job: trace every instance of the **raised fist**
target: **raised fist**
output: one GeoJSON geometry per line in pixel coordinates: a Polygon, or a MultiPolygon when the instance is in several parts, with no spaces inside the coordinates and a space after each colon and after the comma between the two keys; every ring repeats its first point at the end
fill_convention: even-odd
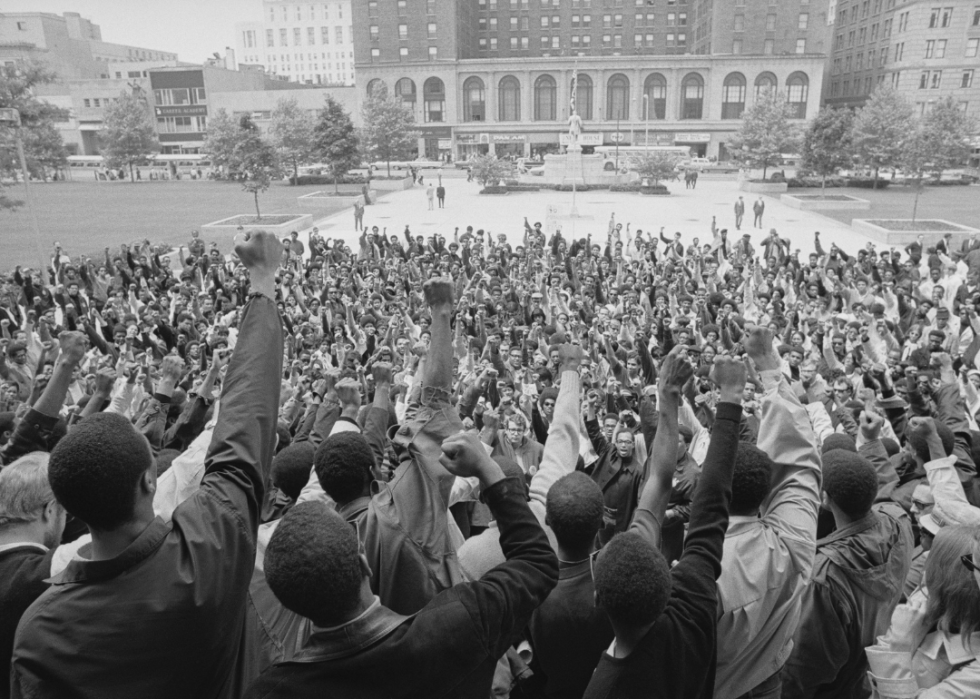
{"type": "Polygon", "coordinates": [[[88,347],[88,341],[86,335],[77,331],[66,331],[59,335],[60,352],[67,362],[74,365],[81,361],[88,347]]]}
{"type": "Polygon", "coordinates": [[[448,305],[451,306],[453,302],[453,284],[451,279],[443,277],[438,277],[427,280],[423,286],[423,291],[425,298],[427,304],[431,307],[448,305]]]}
{"type": "Polygon", "coordinates": [[[262,231],[236,235],[234,250],[237,256],[250,272],[270,275],[274,274],[278,267],[282,256],[283,245],[273,234],[262,231]]]}
{"type": "Polygon", "coordinates": [[[782,364],[773,344],[773,333],[769,328],[761,326],[752,326],[749,330],[745,343],[746,352],[753,362],[758,371],[778,370],[782,364]]]}
{"type": "MultiPolygon", "coordinates": [[[[722,401],[740,403],[747,379],[747,370],[745,364],[740,360],[725,356],[716,356],[710,377],[712,381],[720,387],[722,401]]],[[[768,334],[771,340],[771,333],[768,334]]]]}
{"type": "Polygon", "coordinates": [[[372,365],[372,374],[376,385],[383,384],[390,384],[392,381],[393,374],[391,362],[377,362],[372,365]]]}

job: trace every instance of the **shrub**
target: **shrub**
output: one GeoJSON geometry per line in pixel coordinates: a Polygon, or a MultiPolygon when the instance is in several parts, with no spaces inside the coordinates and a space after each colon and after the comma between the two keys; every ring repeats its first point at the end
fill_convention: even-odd
{"type": "MultiPolygon", "coordinates": [[[[861,188],[873,189],[875,186],[875,180],[872,178],[847,178],[847,186],[861,188]]],[[[892,182],[889,180],[879,179],[877,183],[878,188],[882,189],[888,186],[892,182]]]]}
{"type": "MultiPolygon", "coordinates": [[[[321,185],[334,184],[333,176],[309,174],[310,175],[291,176],[288,182],[292,185],[321,185]]],[[[338,179],[338,184],[343,185],[362,185],[368,182],[367,178],[357,175],[346,175],[338,179]]],[[[385,179],[383,178],[373,178],[376,179],[385,179]]]]}
{"type": "Polygon", "coordinates": [[[504,186],[488,186],[483,188],[480,192],[480,194],[508,194],[508,187],[504,186]]]}
{"type": "Polygon", "coordinates": [[[637,182],[635,183],[621,184],[611,185],[608,191],[615,192],[640,192],[643,186],[637,182]]]}
{"type": "Polygon", "coordinates": [[[665,185],[653,185],[649,186],[644,186],[640,188],[641,194],[648,195],[668,195],[671,193],[665,185]]]}

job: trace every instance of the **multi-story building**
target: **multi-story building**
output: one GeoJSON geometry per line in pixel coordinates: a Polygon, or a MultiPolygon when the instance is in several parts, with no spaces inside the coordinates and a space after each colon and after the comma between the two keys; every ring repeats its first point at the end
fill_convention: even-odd
{"type": "Polygon", "coordinates": [[[824,101],[830,105],[856,107],[862,105],[877,85],[890,84],[916,104],[921,114],[936,100],[951,96],[971,115],[980,117],[980,82],[975,74],[980,71],[980,0],[943,0],[939,3],[920,0],[839,0],[837,4],[829,75],[824,84],[824,101]]]}
{"type": "Polygon", "coordinates": [[[588,144],[684,144],[700,155],[728,158],[724,143],[738,127],[743,110],[764,90],[783,91],[801,119],[812,117],[817,109],[825,60],[821,26],[826,24],[827,0],[792,0],[792,13],[784,0],[773,13],[755,8],[756,1],[747,10],[740,0],[478,0],[369,0],[353,4],[356,74],[361,99],[381,83],[412,107],[423,135],[419,151],[429,157],[464,157],[489,150],[500,155],[535,155],[559,149],[570,111],[572,75],[577,74],[576,111],[583,120],[588,144]],[[731,55],[734,41],[705,23],[708,38],[696,45],[694,31],[699,24],[697,13],[740,9],[754,18],[739,31],[746,39],[739,56],[731,55]],[[772,50],[767,50],[768,13],[779,17],[772,50]],[[811,6],[814,22],[801,31],[803,6],[811,6]],[[800,36],[808,43],[797,53],[800,36]]]}
{"type": "Polygon", "coordinates": [[[122,63],[177,61],[175,53],[102,41],[100,27],[74,12],[66,12],[62,16],[46,13],[0,13],[0,63],[34,58],[42,61],[63,80],[110,78],[115,71],[112,65],[122,63]]]}
{"type": "Polygon", "coordinates": [[[236,44],[241,63],[252,66],[259,65],[271,74],[287,77],[291,81],[309,84],[352,85],[354,81],[354,57],[351,0],[335,0],[314,2],[294,0],[263,0],[263,21],[236,23],[236,44]]]}
{"type": "Polygon", "coordinates": [[[829,11],[830,0],[697,0],[695,4],[695,20],[693,32],[693,52],[699,54],[748,54],[753,55],[826,54],[829,48],[829,27],[832,22],[832,15],[829,11]]]}

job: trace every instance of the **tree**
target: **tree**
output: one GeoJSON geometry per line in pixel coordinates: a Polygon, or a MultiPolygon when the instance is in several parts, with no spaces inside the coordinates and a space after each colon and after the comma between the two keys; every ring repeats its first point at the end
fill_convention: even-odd
{"type": "Polygon", "coordinates": [[[313,133],[313,122],[307,112],[299,108],[298,103],[295,99],[280,99],[272,113],[270,133],[273,145],[279,150],[280,161],[290,164],[293,170],[294,177],[298,177],[298,165],[311,162],[313,133]]]}
{"type": "Polygon", "coordinates": [[[978,125],[960,107],[951,95],[936,103],[923,120],[923,125],[928,143],[932,168],[938,178],[943,171],[963,165],[969,158],[972,137],[978,125]]]}
{"type": "Polygon", "coordinates": [[[390,162],[399,159],[414,159],[412,155],[416,148],[419,132],[414,129],[415,123],[413,112],[400,99],[389,94],[384,86],[375,86],[365,103],[362,112],[364,123],[362,134],[362,141],[367,152],[371,157],[386,162],[388,177],[391,175],[390,162]]]}
{"type": "Polygon", "coordinates": [[[230,174],[234,158],[234,151],[240,135],[239,124],[229,115],[225,109],[218,109],[213,116],[208,117],[206,137],[204,143],[204,150],[209,156],[212,166],[224,174],[230,174]]]}
{"type": "Polygon", "coordinates": [[[107,167],[128,167],[131,181],[135,182],[134,166],[145,163],[149,155],[159,151],[160,147],[156,134],[156,128],[150,117],[148,105],[144,100],[130,93],[123,92],[118,99],[110,103],[104,112],[104,126],[98,135],[107,167]]]}
{"type": "MultiPolygon", "coordinates": [[[[65,150],[60,134],[53,125],[55,121],[67,118],[67,111],[37,98],[35,87],[56,81],[57,76],[42,63],[31,60],[0,65],[0,108],[13,108],[19,111],[21,121],[20,134],[23,140],[28,169],[34,172],[41,172],[45,166],[56,167],[64,164],[65,150]]],[[[17,130],[11,126],[0,126],[0,175],[19,172],[20,164],[16,146],[17,130]]],[[[22,202],[3,195],[3,177],[0,177],[0,210],[17,208],[22,202]]]]}
{"type": "Polygon", "coordinates": [[[726,145],[735,160],[743,165],[754,168],[762,168],[764,180],[768,168],[782,163],[782,153],[792,152],[799,147],[798,128],[791,121],[794,117],[794,110],[787,102],[783,94],[770,91],[762,94],[748,111],[744,113],[742,123],[730,142],[726,145]]]}
{"type": "Polygon", "coordinates": [[[852,136],[853,146],[863,165],[874,169],[874,188],[877,188],[880,169],[884,167],[896,167],[903,156],[904,141],[915,127],[915,117],[912,104],[888,85],[882,85],[874,91],[865,105],[855,115],[852,136]]]}
{"type": "Polygon", "coordinates": [[[352,169],[360,164],[359,142],[350,116],[337,101],[328,95],[323,109],[319,112],[317,121],[313,130],[313,149],[317,159],[327,165],[335,182],[335,192],[339,192],[339,179],[352,169]]]}
{"type": "Polygon", "coordinates": [[[680,159],[676,154],[662,151],[651,151],[631,157],[630,167],[643,179],[651,180],[654,187],[658,186],[662,180],[674,180],[678,179],[677,166],[680,159]]]}
{"type": "Polygon", "coordinates": [[[272,145],[263,140],[257,126],[251,120],[250,116],[246,115],[240,119],[238,139],[233,151],[231,167],[233,172],[242,184],[244,190],[253,193],[255,203],[257,219],[261,219],[258,195],[268,189],[273,178],[281,175],[276,150],[272,145]]]}
{"type": "Polygon", "coordinates": [[[804,135],[802,150],[803,169],[821,176],[822,195],[825,191],[827,177],[836,173],[839,169],[847,167],[853,162],[851,158],[853,119],[852,113],[846,109],[835,109],[824,107],[809,125],[804,135]]]}
{"type": "Polygon", "coordinates": [[[493,155],[485,154],[476,157],[471,162],[472,175],[484,187],[495,185],[508,173],[508,166],[493,155]]]}
{"type": "Polygon", "coordinates": [[[912,222],[916,220],[918,200],[923,188],[923,179],[926,172],[930,169],[933,158],[931,151],[931,137],[923,121],[914,119],[910,128],[903,138],[903,148],[897,164],[901,167],[906,177],[906,182],[911,177],[915,194],[912,213],[912,222]]]}

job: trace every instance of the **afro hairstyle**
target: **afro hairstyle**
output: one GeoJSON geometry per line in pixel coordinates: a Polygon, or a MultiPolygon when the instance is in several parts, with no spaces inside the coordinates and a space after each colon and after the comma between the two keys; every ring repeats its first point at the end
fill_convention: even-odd
{"type": "Polygon", "coordinates": [[[149,444],[127,419],[118,414],[100,413],[91,416],[78,423],[52,450],[49,465],[49,479],[53,492],[66,511],[94,529],[110,530],[130,520],[134,514],[137,484],[154,463],[149,444]]]}
{"type": "Polygon", "coordinates": [[[611,619],[621,620],[632,625],[642,625],[651,623],[656,620],[665,608],[671,592],[671,579],[667,561],[659,550],[651,546],[636,532],[626,532],[615,535],[602,550],[594,566],[594,587],[597,599],[597,606],[605,610],[611,619]]]}
{"type": "Polygon", "coordinates": [[[832,450],[839,449],[845,450],[850,452],[857,453],[857,449],[855,441],[850,435],[842,433],[834,433],[827,436],[824,440],[821,447],[821,453],[825,453],[832,450]]]}
{"type": "Polygon", "coordinates": [[[834,449],[823,454],[823,489],[836,506],[852,520],[860,519],[868,514],[875,500],[878,490],[877,474],[869,461],[858,454],[841,449],[834,449]]]}
{"type": "Polygon", "coordinates": [[[314,460],[315,448],[310,441],[294,442],[279,452],[273,459],[271,474],[273,484],[288,497],[295,501],[308,481],[314,460]]]}
{"type": "Polygon", "coordinates": [[[771,488],[773,465],[772,459],[764,451],[753,445],[745,442],[740,442],[737,446],[736,458],[733,475],[730,511],[734,514],[754,514],[765,500],[771,488]]]}
{"type": "Polygon", "coordinates": [[[328,495],[339,504],[345,504],[362,495],[366,484],[373,480],[372,471],[376,464],[374,454],[365,437],[359,433],[349,431],[331,435],[316,449],[313,459],[314,468],[321,486],[328,495]]]}
{"type": "Polygon", "coordinates": [[[547,493],[546,508],[546,521],[562,546],[574,550],[586,549],[594,540],[603,523],[604,503],[601,489],[589,476],[581,472],[573,472],[564,476],[554,483],[547,493]]]}
{"type": "MultiPolygon", "coordinates": [[[[909,428],[906,428],[906,435],[913,453],[924,463],[932,460],[927,441],[922,435],[915,433],[909,428]]],[[[940,420],[934,420],[935,428],[938,435],[941,441],[946,455],[951,455],[955,447],[955,437],[951,429],[940,420]]]]}
{"type": "Polygon", "coordinates": [[[279,601],[288,609],[322,626],[331,626],[341,621],[358,606],[362,575],[358,552],[358,542],[354,529],[334,510],[323,502],[307,502],[296,505],[284,515],[269,542],[264,559],[264,571],[269,586],[279,601]]]}

